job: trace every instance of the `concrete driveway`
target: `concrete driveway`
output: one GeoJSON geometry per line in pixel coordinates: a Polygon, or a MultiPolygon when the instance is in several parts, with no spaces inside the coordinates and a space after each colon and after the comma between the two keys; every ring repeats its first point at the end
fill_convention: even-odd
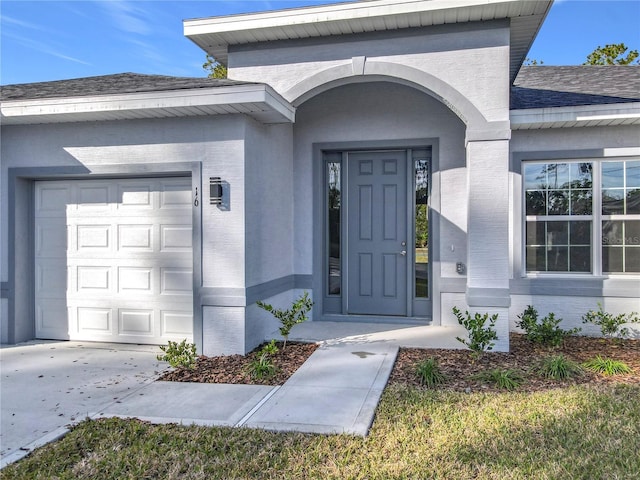
{"type": "Polygon", "coordinates": [[[0,466],[15,461],[25,455],[32,449],[65,433],[65,426],[81,420],[103,408],[133,394],[152,381],[167,367],[166,363],[157,361],[156,356],[160,351],[157,346],[130,345],[84,342],[32,341],[24,344],[1,347],[0,353],[0,466]]]}

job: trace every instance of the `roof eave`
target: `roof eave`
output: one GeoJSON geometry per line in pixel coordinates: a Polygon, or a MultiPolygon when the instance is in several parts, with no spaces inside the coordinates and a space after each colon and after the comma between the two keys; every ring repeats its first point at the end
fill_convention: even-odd
{"type": "Polygon", "coordinates": [[[398,24],[414,25],[419,18],[419,26],[428,26],[451,22],[446,13],[458,11],[465,22],[520,17],[528,20],[515,23],[512,29],[520,29],[519,35],[512,32],[512,55],[511,76],[513,80],[554,0],[540,0],[535,2],[519,0],[372,0],[364,2],[351,2],[331,5],[246,14],[188,20],[183,21],[184,34],[206,52],[212,55],[218,61],[226,65],[229,45],[345,34],[356,32],[376,31],[380,29],[379,24],[371,20],[387,18],[403,19],[398,24]]]}
{"type": "Polygon", "coordinates": [[[96,96],[4,101],[0,103],[1,124],[6,125],[137,119],[142,118],[164,118],[229,114],[245,114],[264,124],[283,123],[292,123],[295,119],[295,108],[268,85],[260,84],[208,88],[188,89],[177,91],[168,91],[96,96]]]}
{"type": "Polygon", "coordinates": [[[510,110],[511,130],[524,130],[558,128],[589,127],[623,125],[640,125],[640,102],[631,102],[614,104],[573,106],[510,110]]]}

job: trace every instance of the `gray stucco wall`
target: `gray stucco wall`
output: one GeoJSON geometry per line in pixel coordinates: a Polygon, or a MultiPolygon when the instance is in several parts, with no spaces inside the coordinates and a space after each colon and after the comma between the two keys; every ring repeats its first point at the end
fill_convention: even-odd
{"type": "MultiPolygon", "coordinates": [[[[175,174],[172,165],[180,165],[180,174],[192,174],[190,165],[202,165],[202,182],[194,178],[193,189],[198,188],[201,212],[202,225],[194,224],[195,236],[203,242],[194,242],[194,258],[203,259],[194,272],[194,278],[206,288],[222,288],[237,287],[244,292],[245,282],[244,244],[245,232],[244,186],[245,124],[248,120],[242,115],[213,117],[18,126],[2,126],[1,165],[2,280],[7,297],[13,295],[14,311],[9,311],[7,299],[2,302],[2,341],[18,341],[33,338],[32,256],[30,238],[33,221],[32,188],[34,179],[51,179],[64,177],[88,178],[107,173],[112,176],[146,176],[175,174]],[[208,203],[208,177],[218,175],[228,183],[227,195],[228,205],[223,210],[208,203]],[[25,179],[16,178],[15,197],[9,202],[9,169],[18,169],[25,179]],[[9,237],[9,206],[14,206],[15,230],[9,237]],[[9,326],[9,316],[17,320],[12,332],[9,326]],[[10,277],[10,261],[16,262],[10,277]],[[10,245],[14,250],[13,258],[9,258],[10,245]]],[[[196,284],[196,299],[201,294],[196,284]]]]}
{"type": "MultiPolygon", "coordinates": [[[[529,304],[533,304],[542,316],[552,312],[563,319],[563,328],[582,327],[585,334],[597,334],[599,330],[581,324],[581,317],[590,309],[597,309],[597,302],[602,303],[605,310],[615,314],[640,310],[640,279],[638,275],[596,275],[566,274],[529,275],[524,272],[523,259],[522,179],[520,174],[523,160],[555,160],[572,159],[597,160],[609,158],[640,159],[640,126],[611,126],[607,127],[592,127],[514,131],[510,145],[512,178],[511,215],[512,244],[511,257],[511,305],[509,313],[510,325],[513,330],[518,316],[529,304]]],[[[599,246],[594,241],[594,249],[599,246]]]]}
{"type": "Polygon", "coordinates": [[[436,77],[471,101],[485,116],[487,120],[508,120],[509,25],[507,21],[494,21],[430,27],[426,29],[407,29],[394,31],[347,35],[317,39],[283,41],[232,47],[229,52],[229,78],[244,80],[267,82],[290,101],[296,100],[299,86],[308,82],[315,76],[326,76],[325,81],[332,81],[332,70],[343,65],[353,69],[350,75],[358,75],[362,61],[352,59],[365,57],[367,62],[404,66],[436,77]]]}

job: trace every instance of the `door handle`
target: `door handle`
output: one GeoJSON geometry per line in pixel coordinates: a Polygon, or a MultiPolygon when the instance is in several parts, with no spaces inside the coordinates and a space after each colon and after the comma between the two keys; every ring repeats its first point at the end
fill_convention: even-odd
{"type": "Polygon", "coordinates": [[[402,250],[400,253],[400,255],[405,256],[406,256],[407,252],[406,250],[402,250]]]}

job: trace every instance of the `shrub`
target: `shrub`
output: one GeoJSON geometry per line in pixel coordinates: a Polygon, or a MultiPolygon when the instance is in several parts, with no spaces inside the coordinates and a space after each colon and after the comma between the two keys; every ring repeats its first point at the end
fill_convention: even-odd
{"type": "Polygon", "coordinates": [[[280,333],[284,339],[283,350],[285,349],[289,334],[293,326],[307,320],[307,313],[311,310],[313,303],[309,297],[307,292],[305,291],[302,296],[295,301],[290,309],[276,309],[271,305],[261,301],[255,302],[259,307],[270,313],[281,323],[281,327],[279,329],[280,333]]]}
{"type": "Polygon", "coordinates": [[[609,375],[614,375],[630,373],[632,369],[627,365],[624,362],[608,358],[604,358],[598,355],[594,358],[587,361],[582,364],[582,366],[594,372],[609,375]]]}
{"type": "Polygon", "coordinates": [[[490,317],[488,313],[483,314],[477,313],[472,317],[467,310],[463,316],[457,307],[453,307],[453,312],[457,318],[460,325],[464,326],[468,333],[469,340],[460,337],[456,337],[457,340],[465,345],[471,350],[474,357],[479,358],[483,352],[492,350],[495,344],[494,340],[497,340],[497,334],[495,330],[495,324],[498,318],[498,313],[490,317]],[[486,320],[489,320],[489,325],[485,327],[486,320]]]}
{"type": "Polygon", "coordinates": [[[249,367],[249,371],[252,377],[259,379],[271,377],[276,371],[276,367],[273,361],[272,356],[278,352],[278,349],[275,343],[275,339],[264,345],[258,354],[257,358],[250,362],[249,367]]]}
{"type": "Polygon", "coordinates": [[[624,314],[614,315],[604,311],[601,303],[598,301],[598,311],[589,310],[582,318],[583,323],[590,323],[600,327],[602,335],[609,338],[616,336],[622,338],[629,336],[629,329],[626,327],[620,327],[624,324],[629,323],[636,323],[640,322],[640,318],[636,312],[632,312],[628,314],[624,314]]]}
{"type": "Polygon", "coordinates": [[[418,363],[416,368],[416,372],[422,384],[430,388],[432,388],[437,385],[444,383],[445,377],[441,371],[438,363],[436,359],[432,357],[430,357],[418,363]]]}
{"type": "Polygon", "coordinates": [[[474,376],[473,378],[490,382],[499,388],[511,391],[519,387],[523,382],[522,376],[516,371],[509,369],[497,369],[486,371],[474,376]]]}
{"type": "Polygon", "coordinates": [[[546,378],[551,378],[557,380],[563,380],[582,373],[581,367],[575,362],[561,355],[549,357],[544,359],[539,369],[539,373],[546,378]]]}
{"type": "Polygon", "coordinates": [[[197,357],[195,344],[191,343],[186,343],[186,338],[180,342],[168,341],[168,345],[164,346],[160,346],[160,348],[164,353],[164,355],[157,355],[157,360],[169,362],[170,366],[175,368],[180,367],[191,369],[195,367],[197,357]]]}
{"type": "Polygon", "coordinates": [[[520,320],[515,324],[525,331],[525,335],[527,339],[533,342],[548,346],[558,346],[563,342],[565,337],[577,333],[582,329],[576,328],[565,330],[558,326],[563,319],[556,319],[554,313],[549,313],[549,315],[540,320],[538,318],[538,311],[530,304],[519,317],[520,320]]]}

